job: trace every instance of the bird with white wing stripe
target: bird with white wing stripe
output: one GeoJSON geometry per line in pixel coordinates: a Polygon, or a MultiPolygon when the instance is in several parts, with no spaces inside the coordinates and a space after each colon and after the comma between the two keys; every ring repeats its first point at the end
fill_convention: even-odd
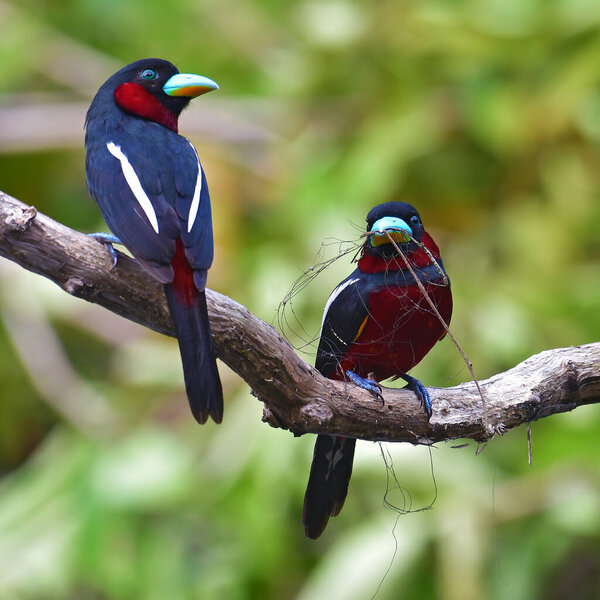
{"type": "Polygon", "coordinates": [[[163,284],[170,312],[173,319],[181,353],[186,391],[193,415],[202,424],[210,417],[216,422],[221,422],[223,413],[222,390],[211,337],[205,294],[207,272],[213,262],[213,239],[210,197],[204,174],[194,146],[184,137],[178,134],[178,117],[192,98],[218,88],[217,84],[203,76],[179,73],[174,65],[162,59],[144,59],[128,65],[109,78],[100,88],[91,105],[86,117],[86,174],[89,193],[97,203],[108,226],[115,235],[97,234],[102,241],[123,244],[157,280],[163,284]]]}

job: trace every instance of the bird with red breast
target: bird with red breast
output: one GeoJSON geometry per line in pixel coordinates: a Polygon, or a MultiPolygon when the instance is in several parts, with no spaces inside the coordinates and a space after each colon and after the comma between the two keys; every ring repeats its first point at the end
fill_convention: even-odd
{"type": "MultiPolygon", "coordinates": [[[[333,290],[325,307],[315,365],[316,369],[327,378],[348,381],[366,389],[382,400],[382,390],[379,382],[389,378],[402,378],[416,395],[429,419],[432,413],[430,396],[425,386],[417,379],[408,374],[446,333],[452,312],[452,297],[449,279],[444,269],[438,246],[425,230],[419,212],[410,204],[394,201],[375,206],[367,215],[367,231],[356,269],[333,290]],[[432,309],[423,291],[427,294],[439,312],[439,316],[432,309]]],[[[324,530],[330,517],[338,515],[345,503],[352,471],[356,440],[348,437],[322,434],[317,436],[304,503],[302,520],[307,538],[318,538],[324,530]]]]}

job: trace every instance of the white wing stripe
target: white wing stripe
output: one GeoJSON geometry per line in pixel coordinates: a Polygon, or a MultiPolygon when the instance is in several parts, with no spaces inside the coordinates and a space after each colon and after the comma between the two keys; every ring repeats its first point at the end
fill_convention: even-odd
{"type": "Polygon", "coordinates": [[[155,232],[159,234],[159,226],[157,216],[150,200],[143,188],[137,175],[127,157],[122,151],[120,146],[110,142],[106,144],[109,152],[120,161],[124,177],[131,190],[147,217],[155,232]]]}
{"type": "Polygon", "coordinates": [[[326,317],[329,309],[332,304],[335,300],[341,293],[343,290],[359,281],[359,278],[355,278],[350,280],[349,280],[335,288],[331,294],[327,302],[324,310],[322,322],[321,327],[321,334],[326,317]]]}
{"type": "Polygon", "coordinates": [[[199,207],[200,197],[202,186],[202,171],[196,149],[191,142],[189,142],[196,156],[198,168],[198,172],[196,184],[192,201],[190,207],[188,218],[188,233],[190,232],[194,224],[198,211],[199,207]]]}

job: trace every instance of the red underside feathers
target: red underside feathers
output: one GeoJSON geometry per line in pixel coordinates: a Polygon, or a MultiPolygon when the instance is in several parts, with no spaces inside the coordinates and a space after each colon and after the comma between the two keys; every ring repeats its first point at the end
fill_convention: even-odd
{"type": "MultiPolygon", "coordinates": [[[[345,354],[341,362],[342,373],[349,369],[364,377],[373,372],[377,381],[384,380],[401,372],[405,373],[419,363],[446,331],[431,309],[417,284],[411,286],[387,288],[370,295],[368,301],[369,317],[359,335],[345,354]]],[[[404,260],[400,257],[387,260],[365,253],[358,262],[358,268],[365,273],[374,273],[407,269],[404,260]]],[[[449,287],[425,283],[425,289],[447,324],[450,320],[452,309],[452,297],[449,287]]],[[[431,258],[421,247],[406,255],[408,261],[413,268],[425,267],[433,263],[431,258]]],[[[439,249],[430,236],[424,232],[421,241],[436,261],[440,259],[439,249]]]]}
{"type": "Polygon", "coordinates": [[[131,82],[127,82],[118,86],[114,93],[115,100],[120,107],[127,111],[136,115],[156,122],[178,133],[178,118],[170,111],[156,98],[145,89],[142,85],[131,82]]]}
{"type": "MultiPolygon", "coordinates": [[[[359,337],[350,347],[341,361],[342,372],[350,369],[365,378],[372,372],[378,382],[395,375],[399,372],[407,372],[420,362],[429,351],[446,332],[437,317],[431,310],[420,289],[415,285],[407,288],[387,289],[369,296],[369,318],[359,337]]],[[[445,322],[449,322],[452,311],[452,298],[449,288],[436,285],[426,285],[427,292],[442,316],[445,322]]]]}
{"type": "Polygon", "coordinates": [[[184,247],[180,239],[176,239],[176,249],[171,263],[174,273],[174,277],[172,285],[177,301],[186,306],[191,307],[195,302],[195,300],[199,294],[194,282],[193,271],[185,255],[184,247]]]}

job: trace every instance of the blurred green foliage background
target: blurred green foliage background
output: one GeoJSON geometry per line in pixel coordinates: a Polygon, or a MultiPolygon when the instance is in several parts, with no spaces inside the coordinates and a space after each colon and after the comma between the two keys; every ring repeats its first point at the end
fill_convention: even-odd
{"type": "MultiPolygon", "coordinates": [[[[453,328],[482,378],[510,367],[536,351],[600,340],[600,3],[589,0],[382,0],[227,1],[0,0],[0,188],[68,225],[87,232],[106,229],[84,186],[83,115],[95,90],[113,71],[136,59],[155,55],[217,80],[222,90],[194,102],[182,118],[179,129],[196,143],[211,188],[217,254],[208,285],[242,302],[260,317],[277,325],[277,307],[296,278],[315,262],[323,239],[356,240],[368,209],[380,202],[399,199],[415,203],[441,248],[456,296],[453,328]]],[[[594,405],[532,424],[533,468],[528,465],[525,427],[493,440],[478,456],[473,442],[459,449],[443,443],[432,449],[386,444],[403,491],[389,498],[403,509],[432,506],[432,510],[399,515],[383,506],[387,473],[378,444],[360,442],[348,501],[318,541],[305,540],[299,517],[314,442],[261,424],[261,407],[242,381],[220,364],[226,395],[225,423],[198,427],[188,412],[176,343],[63,293],[56,286],[3,260],[0,264],[0,593],[1,599],[232,599],[363,600],[377,594],[377,599],[519,599],[599,598],[600,580],[600,411],[594,405]]],[[[331,289],[352,268],[346,256],[294,298],[293,307],[309,338],[318,333],[322,308],[331,289]]],[[[444,340],[414,372],[428,385],[448,386],[470,378],[451,342],[444,340]]],[[[314,345],[301,350],[309,361],[314,345]]]]}

